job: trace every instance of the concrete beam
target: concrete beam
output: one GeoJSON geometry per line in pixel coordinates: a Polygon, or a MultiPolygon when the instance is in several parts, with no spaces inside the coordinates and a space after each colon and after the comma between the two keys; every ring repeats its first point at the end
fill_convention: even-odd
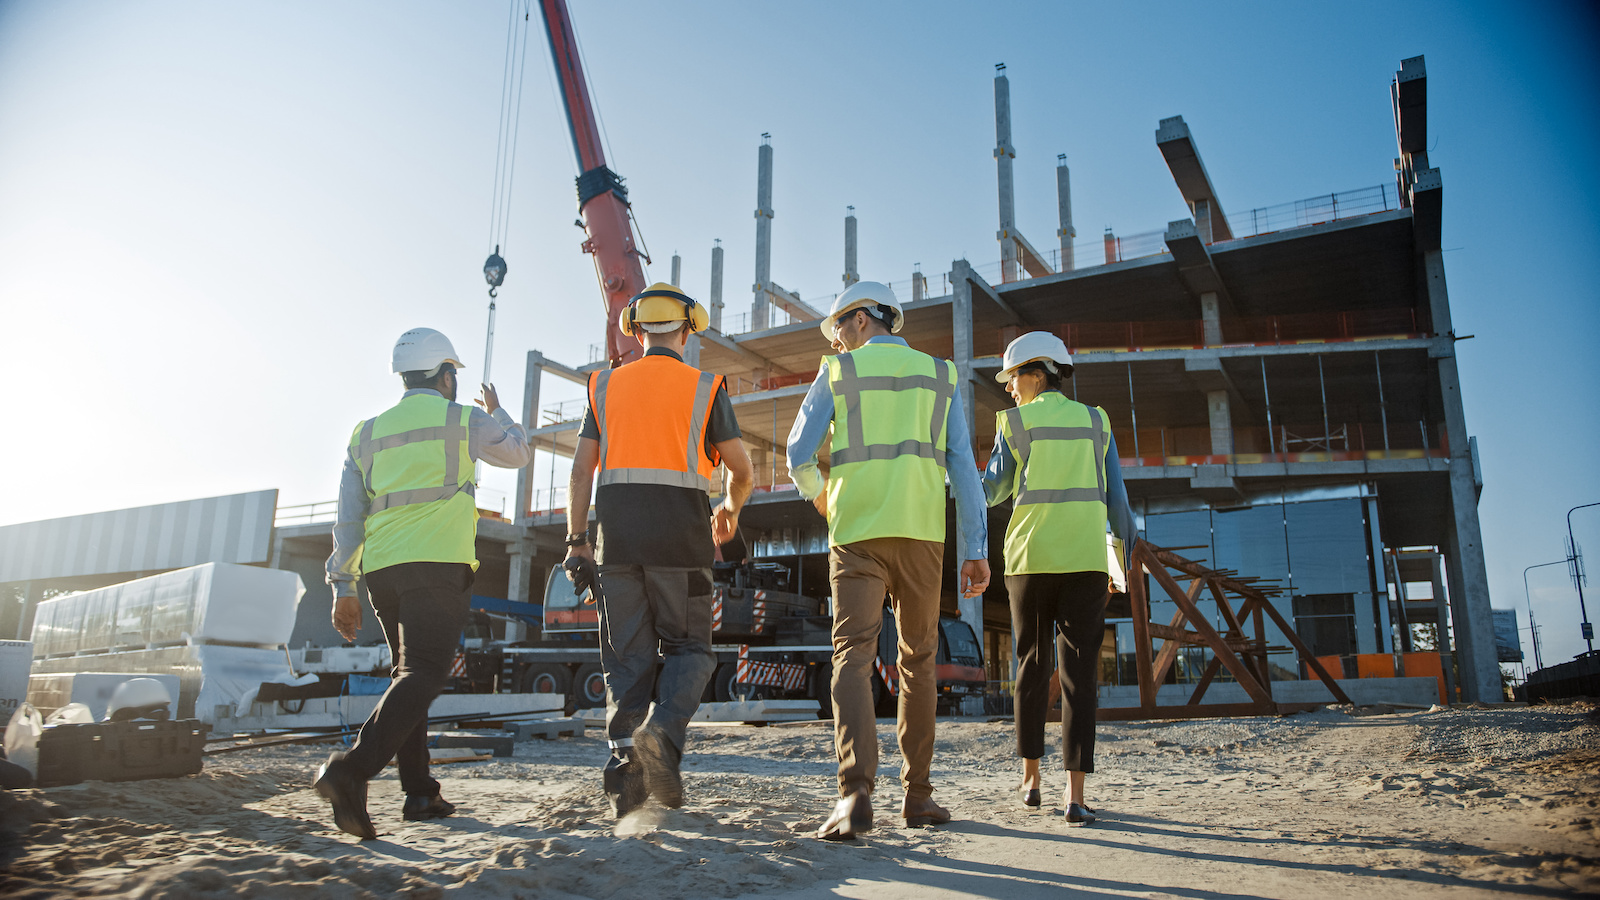
{"type": "Polygon", "coordinates": [[[1236,310],[1220,274],[1216,269],[1208,248],[1191,220],[1170,221],[1163,239],[1179,268],[1179,274],[1189,292],[1201,305],[1202,318],[1208,325],[1207,344],[1222,343],[1220,321],[1222,317],[1235,318],[1236,310]]]}
{"type": "Polygon", "coordinates": [[[1392,98],[1394,106],[1397,141],[1402,154],[1422,154],[1426,152],[1428,144],[1426,108],[1427,104],[1427,82],[1424,56],[1417,56],[1402,61],[1392,87],[1392,98]]]}
{"type": "Polygon", "coordinates": [[[738,355],[751,365],[751,369],[768,370],[777,375],[793,374],[790,370],[775,363],[766,357],[744,346],[736,339],[713,329],[707,329],[697,335],[703,340],[738,355]]]}
{"type": "MultiPolygon", "coordinates": [[[[964,268],[960,271],[965,272],[965,283],[977,288],[977,292],[993,302],[1007,318],[1009,324],[1032,328],[1037,327],[1001,297],[998,292],[978,275],[964,259],[957,262],[964,268]]],[[[951,277],[952,286],[958,281],[957,270],[953,267],[951,277]]],[[[967,328],[970,330],[970,318],[967,328]]]]}
{"type": "MultiPolygon", "coordinates": [[[[526,357],[525,380],[521,422],[525,429],[534,424],[538,414],[542,372],[546,360],[539,351],[529,350],[526,357]]],[[[531,508],[533,489],[530,468],[533,462],[531,457],[528,465],[517,470],[517,483],[513,519],[519,523],[523,522],[531,508]]]]}
{"type": "Polygon", "coordinates": [[[1215,191],[1196,148],[1190,131],[1180,115],[1161,120],[1156,133],[1157,144],[1182,195],[1193,213],[1197,213],[1196,204],[1202,203],[1210,221],[1211,241],[1232,240],[1232,234],[1215,191]]]}
{"type": "Polygon", "coordinates": [[[822,318],[823,314],[802,301],[798,293],[788,291],[774,282],[770,281],[757,285],[758,291],[764,291],[768,302],[786,311],[793,320],[802,321],[814,321],[822,318]]]}
{"type": "Polygon", "coordinates": [[[1417,171],[1411,189],[1411,205],[1413,213],[1414,241],[1419,252],[1437,251],[1441,248],[1442,230],[1442,179],[1438,168],[1417,171]]]}
{"type": "Polygon", "coordinates": [[[1016,243],[1019,251],[1018,260],[1024,270],[1032,277],[1044,277],[1049,275],[1056,274],[1045,259],[1026,239],[1019,231],[1013,229],[1011,237],[1016,243]]]}
{"type": "Polygon", "coordinates": [[[540,354],[539,366],[543,371],[547,371],[564,379],[587,387],[588,381],[588,373],[582,369],[576,369],[562,364],[540,354]]]}
{"type": "Polygon", "coordinates": [[[952,289],[951,316],[952,320],[953,362],[956,368],[956,389],[966,416],[969,434],[975,433],[975,404],[973,379],[974,372],[972,346],[973,300],[974,287],[989,295],[998,303],[999,298],[981,277],[976,274],[966,259],[953,260],[950,278],[952,289]]]}

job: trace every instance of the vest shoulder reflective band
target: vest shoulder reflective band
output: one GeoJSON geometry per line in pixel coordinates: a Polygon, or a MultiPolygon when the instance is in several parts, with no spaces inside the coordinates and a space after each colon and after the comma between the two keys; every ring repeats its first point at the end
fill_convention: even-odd
{"type": "Polygon", "coordinates": [[[710,491],[717,459],[709,458],[704,448],[705,431],[722,376],[702,371],[670,357],[648,355],[619,368],[593,373],[589,383],[589,403],[600,431],[597,484],[654,484],[710,491]]]}
{"type": "Polygon", "coordinates": [[[361,424],[352,438],[352,451],[363,477],[369,502],[360,565],[364,573],[404,562],[461,562],[477,567],[475,548],[477,512],[468,434],[471,409],[433,394],[417,394],[403,398],[397,406],[361,424]]]}
{"type": "Polygon", "coordinates": [[[997,417],[997,426],[1018,466],[1012,517],[1005,538],[1006,574],[1106,571],[1106,476],[1103,458],[1110,440],[1105,412],[1073,401],[1053,390],[1022,406],[1003,411],[997,417]]]}
{"type": "Polygon", "coordinates": [[[867,344],[850,352],[827,358],[828,382],[835,403],[827,494],[830,546],[839,546],[879,537],[900,537],[941,542],[945,539],[946,466],[948,413],[955,391],[954,365],[900,344],[867,344]]]}

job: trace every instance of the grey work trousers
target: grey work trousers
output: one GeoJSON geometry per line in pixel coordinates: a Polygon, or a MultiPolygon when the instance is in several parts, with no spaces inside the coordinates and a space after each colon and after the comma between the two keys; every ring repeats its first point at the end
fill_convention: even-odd
{"type": "Polygon", "coordinates": [[[372,604],[391,652],[393,681],[362,728],[354,744],[337,765],[364,781],[375,777],[394,758],[402,787],[407,796],[433,796],[439,792],[439,783],[430,776],[426,721],[432,700],[445,688],[468,614],[474,573],[465,563],[411,562],[382,568],[365,575],[372,604]]]}
{"type": "Polygon", "coordinates": [[[647,722],[664,730],[674,753],[681,759],[689,721],[697,710],[701,696],[717,664],[711,648],[712,622],[712,584],[710,568],[603,565],[598,567],[602,597],[600,603],[600,645],[607,695],[607,736],[613,748],[631,747],[633,732],[647,722]]]}

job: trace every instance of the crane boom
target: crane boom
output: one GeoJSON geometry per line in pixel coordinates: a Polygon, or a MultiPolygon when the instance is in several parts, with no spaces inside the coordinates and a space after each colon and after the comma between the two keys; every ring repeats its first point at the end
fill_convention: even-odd
{"type": "Polygon", "coordinates": [[[641,261],[643,255],[636,245],[623,179],[606,165],[606,160],[565,0],[539,0],[570,133],[581,173],[576,179],[579,211],[587,237],[581,248],[594,259],[606,314],[606,352],[614,367],[642,356],[640,342],[619,330],[619,314],[631,298],[646,287],[641,261]]]}

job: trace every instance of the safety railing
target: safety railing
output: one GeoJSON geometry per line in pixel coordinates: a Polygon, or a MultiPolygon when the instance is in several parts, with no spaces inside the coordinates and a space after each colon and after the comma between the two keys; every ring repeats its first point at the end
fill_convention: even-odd
{"type": "Polygon", "coordinates": [[[1235,239],[1263,234],[1390,210],[1399,207],[1399,199],[1393,185],[1381,185],[1334,193],[1251,210],[1227,216],[1235,239]]]}
{"type": "Polygon", "coordinates": [[[279,527],[322,523],[334,521],[337,513],[337,500],[326,500],[310,503],[280,506],[275,509],[274,526],[279,527]]]}

